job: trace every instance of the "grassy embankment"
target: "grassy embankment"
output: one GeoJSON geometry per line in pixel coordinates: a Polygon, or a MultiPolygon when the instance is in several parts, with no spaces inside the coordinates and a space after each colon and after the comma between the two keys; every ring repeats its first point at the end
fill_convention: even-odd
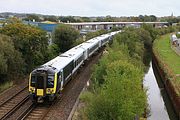
{"type": "Polygon", "coordinates": [[[164,71],[166,74],[166,76],[170,81],[174,87],[176,92],[179,97],[180,95],[180,56],[175,53],[176,52],[172,50],[171,47],[169,34],[162,36],[156,40],[155,39],[153,50],[155,54],[155,55],[160,62],[160,66],[164,71]]]}

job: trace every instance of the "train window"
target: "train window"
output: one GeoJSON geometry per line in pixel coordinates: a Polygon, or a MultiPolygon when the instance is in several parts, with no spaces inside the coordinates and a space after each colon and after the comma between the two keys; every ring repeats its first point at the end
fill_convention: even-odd
{"type": "Polygon", "coordinates": [[[71,73],[74,68],[73,69],[74,65],[73,67],[73,61],[71,62],[63,68],[63,79],[66,80],[67,78],[71,73]]]}
{"type": "Polygon", "coordinates": [[[89,54],[95,50],[97,47],[98,49],[98,44],[95,45],[89,49],[89,54]]]}
{"type": "Polygon", "coordinates": [[[36,84],[35,77],[36,76],[31,76],[31,86],[34,87],[35,87],[35,82],[36,84]]]}
{"type": "Polygon", "coordinates": [[[48,75],[47,88],[53,88],[54,86],[54,76],[52,75],[48,75]]]}

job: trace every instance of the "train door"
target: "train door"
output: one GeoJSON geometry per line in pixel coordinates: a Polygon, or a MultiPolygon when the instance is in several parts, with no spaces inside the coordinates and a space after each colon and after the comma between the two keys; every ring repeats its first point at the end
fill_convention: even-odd
{"type": "Polygon", "coordinates": [[[36,74],[38,75],[34,77],[36,77],[36,88],[35,86],[36,90],[34,91],[36,91],[36,95],[39,96],[45,96],[46,94],[47,78],[47,74],[46,73],[42,73],[40,74],[36,74]]]}
{"type": "Polygon", "coordinates": [[[63,74],[62,69],[58,74],[58,80],[57,78],[58,82],[57,87],[58,92],[61,92],[59,91],[63,90],[63,82],[64,84],[63,80],[63,76],[62,72],[63,74]]]}
{"type": "Polygon", "coordinates": [[[88,49],[85,49],[84,54],[84,59],[85,61],[88,57],[88,49]]]}

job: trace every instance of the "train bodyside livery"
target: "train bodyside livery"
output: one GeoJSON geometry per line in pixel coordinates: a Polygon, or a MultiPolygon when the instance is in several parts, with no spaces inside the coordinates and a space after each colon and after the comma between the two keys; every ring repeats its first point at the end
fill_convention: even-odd
{"type": "Polygon", "coordinates": [[[61,92],[64,87],[68,82],[71,78],[73,74],[77,71],[82,64],[99,49],[106,44],[112,40],[112,36],[113,36],[121,31],[115,31],[117,32],[113,32],[96,37],[85,42],[79,45],[72,48],[66,52],[60,55],[46,63],[39,67],[35,69],[30,73],[29,82],[29,88],[30,98],[31,98],[33,102],[41,102],[45,100],[46,99],[49,101],[53,101],[57,94],[61,92]]]}

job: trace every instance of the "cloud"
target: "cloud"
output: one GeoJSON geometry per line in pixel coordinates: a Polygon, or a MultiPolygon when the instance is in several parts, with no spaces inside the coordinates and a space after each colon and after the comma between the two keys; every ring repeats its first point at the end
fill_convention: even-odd
{"type": "Polygon", "coordinates": [[[180,3],[180,0],[128,0],[0,0],[0,12],[10,11],[11,12],[32,13],[52,14],[57,15],[72,15],[93,16],[103,16],[107,15],[118,16],[125,16],[136,15],[136,16],[141,14],[143,15],[148,14],[146,15],[152,14],[160,16],[169,15],[174,11],[175,15],[180,15],[180,11],[179,7],[180,3]]]}

